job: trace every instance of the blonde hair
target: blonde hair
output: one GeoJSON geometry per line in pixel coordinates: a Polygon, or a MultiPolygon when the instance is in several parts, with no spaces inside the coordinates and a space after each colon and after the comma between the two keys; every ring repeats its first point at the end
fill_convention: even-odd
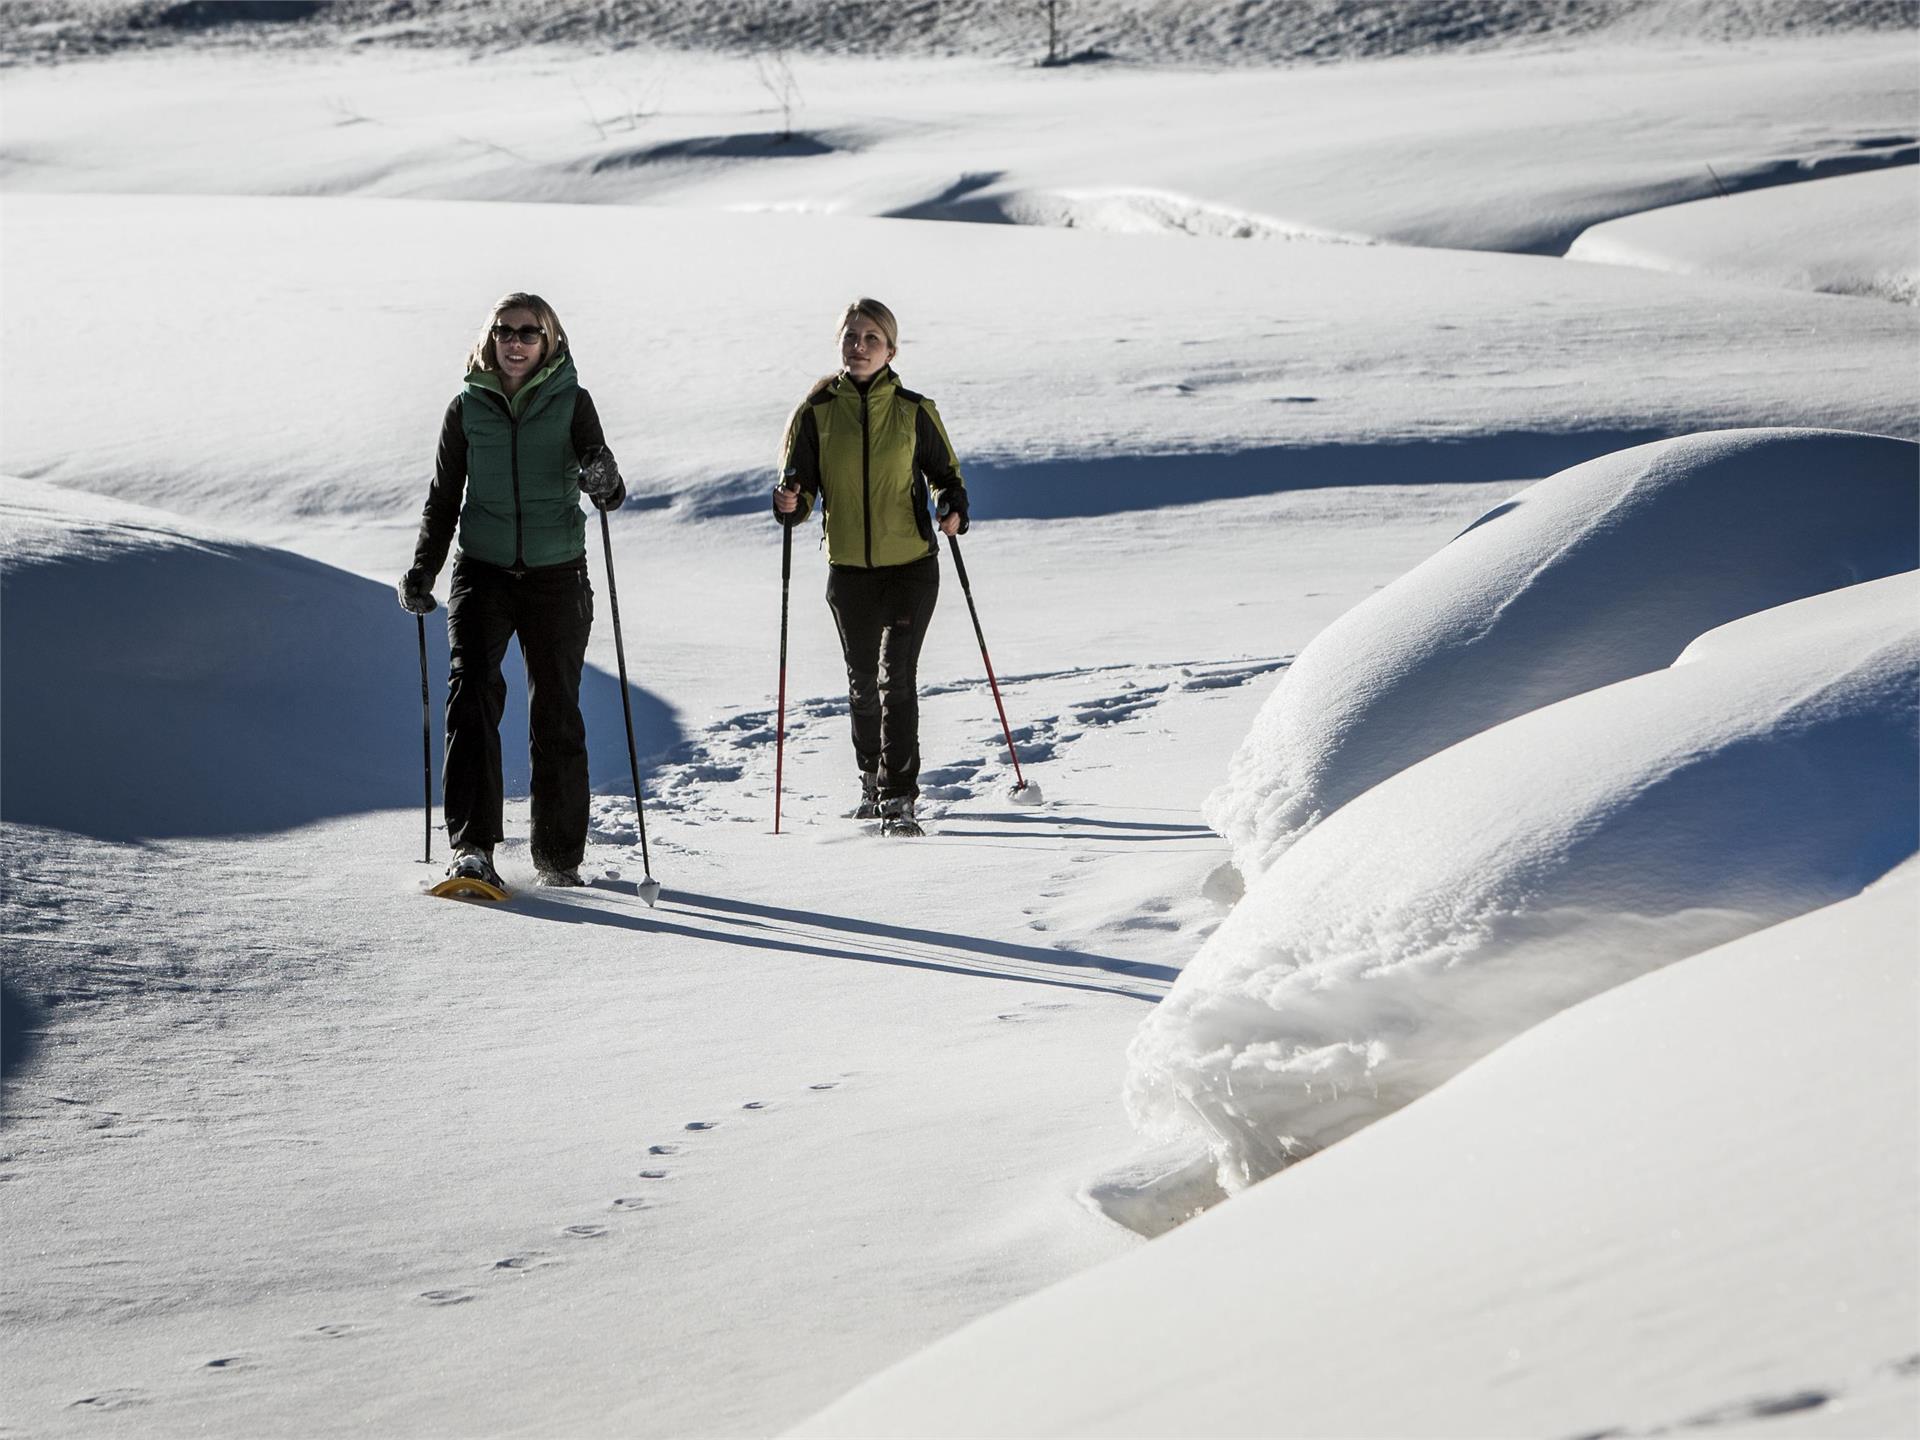
{"type": "Polygon", "coordinates": [[[546,346],[542,361],[550,360],[568,348],[567,336],[556,312],[541,296],[525,292],[512,292],[495,302],[469,354],[468,370],[494,372],[498,369],[491,330],[505,312],[514,309],[523,309],[532,312],[546,335],[546,346]]]}
{"type": "Polygon", "coordinates": [[[836,330],[836,335],[843,333],[856,318],[865,317],[879,328],[890,348],[898,350],[898,323],[891,309],[878,300],[868,297],[861,297],[852,301],[845,307],[836,330]]]}

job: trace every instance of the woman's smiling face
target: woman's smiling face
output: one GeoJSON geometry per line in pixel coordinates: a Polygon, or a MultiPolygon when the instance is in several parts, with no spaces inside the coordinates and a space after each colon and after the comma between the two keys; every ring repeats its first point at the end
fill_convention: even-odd
{"type": "Polygon", "coordinates": [[[528,309],[516,307],[500,312],[491,330],[496,368],[509,388],[516,388],[534,373],[546,357],[547,339],[537,316],[528,309]]]}
{"type": "Polygon", "coordinates": [[[856,313],[847,320],[840,334],[841,361],[844,369],[854,380],[862,382],[870,379],[891,360],[896,350],[876,323],[863,313],[856,313]]]}

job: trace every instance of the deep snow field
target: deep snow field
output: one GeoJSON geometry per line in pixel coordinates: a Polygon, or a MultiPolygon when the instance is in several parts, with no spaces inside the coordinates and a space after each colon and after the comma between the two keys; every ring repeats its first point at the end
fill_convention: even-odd
{"type": "MultiPolygon", "coordinates": [[[[1439,55],[1299,69],[1024,68],[1005,61],[791,58],[788,117],[764,63],[687,53],[173,52],[4,71],[0,131],[0,793],[5,874],[0,1436],[681,1435],[1893,1436],[1920,1433],[1919,593],[1920,83],[1913,33],[1439,55]],[[504,908],[429,899],[417,629],[396,604],[441,414],[490,301],[520,287],[555,303],[635,496],[610,527],[659,905],[645,906],[601,549],[589,530],[598,612],[584,693],[596,791],[586,891],[542,891],[510,838],[504,908]],[[952,567],[922,663],[927,839],[886,842],[855,821],[842,672],[810,531],[796,539],[783,831],[772,834],[780,543],[764,499],[786,410],[834,360],[833,319],[863,292],[902,316],[901,377],[938,398],[975,496],[965,558],[1035,807],[1010,804],[1011,766],[952,567]]],[[[525,836],[525,732],[508,720],[509,830],[525,836]]],[[[437,753],[447,643],[427,624],[437,753]]]]}

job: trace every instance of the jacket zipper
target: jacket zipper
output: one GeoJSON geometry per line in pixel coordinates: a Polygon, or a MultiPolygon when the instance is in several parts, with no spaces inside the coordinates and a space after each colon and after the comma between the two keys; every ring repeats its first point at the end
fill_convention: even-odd
{"type": "Polygon", "coordinates": [[[865,564],[868,569],[873,568],[872,549],[872,520],[870,490],[870,434],[868,422],[868,395],[862,391],[860,402],[860,418],[863,446],[862,467],[863,517],[863,531],[865,564]]]}
{"type": "Polygon", "coordinates": [[[518,437],[519,417],[513,413],[510,399],[507,406],[510,429],[510,460],[512,489],[514,504],[515,550],[513,570],[525,571],[523,555],[523,523],[520,481],[518,469],[518,437]]]}

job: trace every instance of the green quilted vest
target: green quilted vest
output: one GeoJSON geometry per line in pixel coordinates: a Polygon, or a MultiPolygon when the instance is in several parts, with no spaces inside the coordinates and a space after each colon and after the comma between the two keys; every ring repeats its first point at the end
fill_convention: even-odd
{"type": "Polygon", "coordinates": [[[509,402],[493,372],[469,372],[462,398],[462,420],[468,443],[468,479],[459,528],[460,549],[469,557],[504,568],[555,566],[585,557],[585,520],[580,504],[578,457],[573,453],[570,436],[578,381],[570,355],[564,352],[544,365],[509,402]]]}
{"type": "Polygon", "coordinates": [[[950,458],[952,452],[931,400],[903,388],[890,367],[877,374],[864,396],[844,374],[827,387],[812,406],[819,442],[819,459],[829,563],[876,568],[910,563],[934,553],[926,484],[914,474],[917,417],[924,408],[933,421],[950,458]]]}

